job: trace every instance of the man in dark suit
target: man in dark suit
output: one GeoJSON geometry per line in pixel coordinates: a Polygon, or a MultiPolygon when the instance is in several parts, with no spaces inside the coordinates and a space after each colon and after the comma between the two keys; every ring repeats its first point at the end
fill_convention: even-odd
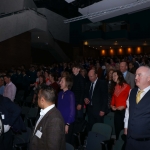
{"type": "Polygon", "coordinates": [[[16,132],[19,132],[26,129],[24,124],[20,116],[21,110],[19,107],[8,98],[6,97],[2,97],[4,96],[0,95],[0,112],[2,119],[2,121],[4,125],[4,132],[2,140],[3,145],[2,145],[4,148],[4,150],[12,150],[12,143],[13,141],[12,130],[16,132]]]}
{"type": "Polygon", "coordinates": [[[105,114],[107,108],[108,100],[108,89],[106,81],[98,79],[96,70],[92,69],[93,70],[90,70],[88,74],[90,82],[88,83],[86,87],[84,100],[85,104],[87,104],[88,121],[89,125],[89,129],[90,131],[94,123],[99,123],[103,122],[103,118],[105,114]]]}
{"type": "Polygon", "coordinates": [[[41,88],[38,95],[38,104],[41,109],[40,116],[40,117],[37,122],[31,138],[30,145],[30,150],[65,150],[65,126],[64,121],[60,113],[55,107],[54,102],[55,104],[55,92],[52,88],[48,86],[45,86],[41,88]]]}
{"type": "Polygon", "coordinates": [[[141,66],[143,67],[139,67],[136,71],[136,75],[135,79],[136,85],[137,87],[131,90],[129,97],[127,101],[127,106],[125,116],[125,120],[124,118],[125,123],[124,127],[125,127],[124,133],[127,134],[127,139],[126,150],[149,150],[150,148],[150,68],[145,66],[141,66]]]}
{"type": "Polygon", "coordinates": [[[122,73],[126,82],[130,85],[130,86],[132,90],[135,86],[135,79],[134,81],[135,75],[129,72],[128,70],[128,66],[126,62],[121,62],[120,65],[120,70],[122,73]]]}

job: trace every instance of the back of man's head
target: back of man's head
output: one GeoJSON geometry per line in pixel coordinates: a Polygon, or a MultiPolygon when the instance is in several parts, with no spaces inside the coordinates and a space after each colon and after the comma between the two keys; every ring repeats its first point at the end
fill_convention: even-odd
{"type": "Polygon", "coordinates": [[[40,92],[40,97],[43,97],[45,100],[46,101],[50,103],[55,103],[56,95],[55,97],[55,92],[53,88],[49,86],[45,85],[46,86],[42,86],[39,92],[40,92]]]}

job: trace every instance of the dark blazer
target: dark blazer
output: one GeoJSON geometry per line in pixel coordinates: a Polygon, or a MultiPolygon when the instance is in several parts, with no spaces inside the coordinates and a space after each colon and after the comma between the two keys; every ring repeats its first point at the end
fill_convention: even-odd
{"type": "Polygon", "coordinates": [[[22,89],[24,90],[28,90],[29,86],[30,86],[30,81],[28,76],[26,75],[24,75],[22,81],[22,89]]]}
{"type": "Polygon", "coordinates": [[[46,113],[44,117],[42,118],[37,127],[34,133],[31,137],[30,144],[30,150],[66,150],[65,141],[65,126],[64,121],[59,111],[54,107],[46,113]],[[37,132],[38,129],[39,131],[41,127],[41,130],[42,134],[41,138],[38,138],[35,134],[37,132]]]}
{"type": "Polygon", "coordinates": [[[25,130],[26,129],[24,124],[20,116],[21,110],[17,105],[8,98],[6,97],[2,97],[4,96],[0,95],[0,111],[2,115],[3,113],[5,117],[3,118],[5,119],[2,119],[4,125],[10,125],[13,130],[17,132],[23,130],[25,130]]]}
{"type": "Polygon", "coordinates": [[[106,69],[102,69],[102,70],[101,74],[100,79],[105,80],[107,75],[106,69]]]}
{"type": "Polygon", "coordinates": [[[84,101],[84,90],[85,82],[83,77],[79,72],[78,75],[74,76],[76,75],[73,75],[73,85],[71,91],[74,93],[75,97],[76,105],[81,104],[79,105],[83,105],[84,101]]]}
{"type": "MultiPolygon", "coordinates": [[[[93,110],[95,115],[99,115],[100,110],[101,111],[106,112],[108,103],[108,89],[107,82],[103,80],[98,79],[97,81],[93,92],[92,101],[93,110]]],[[[84,99],[87,98],[89,99],[89,92],[91,84],[91,82],[89,82],[86,87],[84,99]]]]}
{"type": "Polygon", "coordinates": [[[128,70],[125,78],[126,81],[130,86],[132,90],[135,86],[135,75],[131,73],[130,73],[128,70]]]}

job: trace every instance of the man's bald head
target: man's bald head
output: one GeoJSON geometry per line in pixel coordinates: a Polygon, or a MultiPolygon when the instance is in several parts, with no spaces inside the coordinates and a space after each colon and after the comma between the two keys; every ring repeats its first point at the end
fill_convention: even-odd
{"type": "Polygon", "coordinates": [[[90,81],[93,82],[97,79],[97,74],[95,69],[93,69],[89,71],[88,76],[90,81]]]}
{"type": "Polygon", "coordinates": [[[139,67],[136,71],[135,81],[137,86],[142,90],[147,87],[150,86],[150,68],[147,66],[143,66],[139,67]]]}

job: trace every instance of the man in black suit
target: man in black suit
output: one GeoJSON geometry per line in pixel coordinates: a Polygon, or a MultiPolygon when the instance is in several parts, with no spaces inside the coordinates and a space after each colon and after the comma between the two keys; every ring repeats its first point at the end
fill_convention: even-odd
{"type": "MultiPolygon", "coordinates": [[[[12,134],[12,130],[16,132],[21,132],[19,131],[24,130],[26,129],[24,124],[20,116],[21,110],[19,107],[8,98],[6,97],[2,97],[4,96],[0,95],[0,111],[2,119],[2,121],[4,125],[4,132],[2,140],[1,144],[2,143],[3,145],[1,146],[0,144],[0,147],[4,147],[4,149],[5,150],[12,150],[12,139],[13,141],[12,134]]],[[[4,150],[2,149],[0,148],[2,150],[4,150]]]]}
{"type": "Polygon", "coordinates": [[[93,70],[90,70],[88,74],[90,82],[88,83],[86,87],[84,100],[85,104],[87,104],[88,121],[89,125],[89,129],[90,131],[94,123],[99,123],[103,122],[103,118],[105,114],[107,108],[108,100],[108,89],[106,81],[98,79],[96,70],[92,69],[93,70]]]}

